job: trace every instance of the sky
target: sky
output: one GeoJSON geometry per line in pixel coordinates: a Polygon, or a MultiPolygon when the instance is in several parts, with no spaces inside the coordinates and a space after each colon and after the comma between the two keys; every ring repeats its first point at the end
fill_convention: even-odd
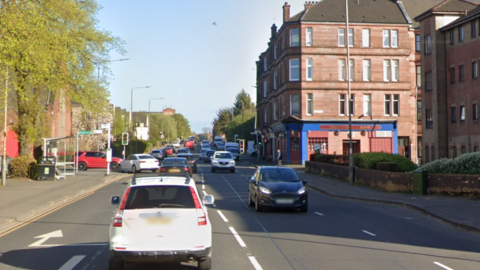
{"type": "MultiPolygon", "coordinates": [[[[204,127],[211,128],[214,120],[219,109],[233,106],[237,94],[243,89],[250,94],[252,101],[256,100],[256,63],[260,54],[266,50],[271,34],[271,26],[275,23],[279,29],[283,22],[283,6],[286,0],[121,0],[97,0],[100,9],[97,15],[98,29],[108,31],[114,36],[121,38],[125,43],[126,55],[110,52],[110,66],[112,73],[108,87],[113,104],[128,111],[133,107],[133,111],[147,111],[158,112],[167,107],[171,107],[188,120],[192,131],[201,134],[204,127]],[[125,58],[130,59],[125,61],[113,61],[125,58]],[[151,88],[136,88],[150,86],[151,88]],[[130,99],[133,91],[133,101],[130,99]]],[[[291,0],[291,17],[303,10],[305,1],[291,0]]]]}

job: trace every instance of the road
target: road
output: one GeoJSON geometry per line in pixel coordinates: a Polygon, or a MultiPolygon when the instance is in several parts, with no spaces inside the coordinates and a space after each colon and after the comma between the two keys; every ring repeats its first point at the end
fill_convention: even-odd
{"type": "MultiPolygon", "coordinates": [[[[409,209],[395,206],[337,199],[326,196],[312,190],[309,191],[309,213],[276,210],[258,213],[247,204],[248,180],[255,169],[242,160],[237,165],[237,173],[211,173],[209,165],[199,161],[199,172],[194,176],[200,192],[215,195],[215,205],[209,208],[209,215],[213,228],[213,269],[273,269],[277,270],[288,269],[372,269],[391,270],[417,269],[436,270],[447,269],[478,270],[480,265],[480,236],[461,231],[409,209]]],[[[111,196],[123,194],[126,180],[121,180],[104,187],[88,197],[77,201],[13,232],[0,238],[0,270],[20,269],[53,270],[108,269],[108,230],[115,207],[110,204],[111,196]]],[[[126,269],[196,269],[195,263],[178,265],[145,265],[139,266],[127,265],[126,269]]]]}

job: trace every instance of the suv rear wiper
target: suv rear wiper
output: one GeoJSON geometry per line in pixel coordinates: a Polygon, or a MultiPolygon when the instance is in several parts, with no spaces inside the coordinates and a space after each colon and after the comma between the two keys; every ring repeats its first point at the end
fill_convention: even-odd
{"type": "Polygon", "coordinates": [[[179,207],[184,208],[185,206],[186,205],[179,204],[163,203],[162,202],[159,206],[160,208],[165,207],[179,207]]]}

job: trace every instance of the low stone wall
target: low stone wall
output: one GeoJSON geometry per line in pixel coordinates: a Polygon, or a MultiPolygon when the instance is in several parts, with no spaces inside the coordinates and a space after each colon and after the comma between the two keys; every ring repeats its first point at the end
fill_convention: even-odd
{"type": "MultiPolygon", "coordinates": [[[[413,179],[414,173],[410,172],[406,173],[398,172],[389,172],[356,168],[355,171],[355,182],[375,188],[391,192],[413,192],[413,179]]],[[[455,193],[465,195],[480,195],[480,175],[461,175],[439,174],[427,174],[427,194],[450,194],[455,193]]],[[[343,181],[348,181],[349,167],[340,165],[316,162],[305,162],[305,171],[309,173],[314,173],[336,178],[343,181]]]]}
{"type": "Polygon", "coordinates": [[[328,176],[345,181],[348,181],[349,171],[349,166],[331,164],[325,163],[306,161],[305,164],[305,171],[308,173],[313,173],[320,174],[328,176]]]}
{"type": "Polygon", "coordinates": [[[462,175],[440,174],[428,174],[427,187],[429,193],[450,193],[469,194],[476,195],[480,194],[480,175],[462,175]]]}
{"type": "Polygon", "coordinates": [[[355,182],[379,189],[391,192],[413,192],[413,173],[389,172],[356,168],[355,171],[355,182]]]}

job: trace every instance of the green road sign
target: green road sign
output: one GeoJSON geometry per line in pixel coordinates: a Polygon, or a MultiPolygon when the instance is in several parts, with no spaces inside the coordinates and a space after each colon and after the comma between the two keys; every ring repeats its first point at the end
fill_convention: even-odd
{"type": "Polygon", "coordinates": [[[92,131],[82,131],[84,130],[80,131],[77,133],[80,135],[91,135],[92,133],[92,131]]]}

